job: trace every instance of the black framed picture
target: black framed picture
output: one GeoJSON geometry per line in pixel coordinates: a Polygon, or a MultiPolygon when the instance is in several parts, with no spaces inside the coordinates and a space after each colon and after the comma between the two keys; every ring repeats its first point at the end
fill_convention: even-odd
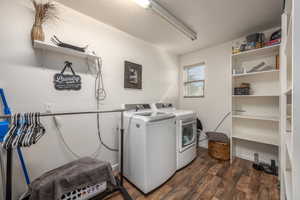
{"type": "Polygon", "coordinates": [[[141,65],[127,61],[125,61],[125,65],[124,80],[124,88],[135,89],[142,89],[142,65],[141,65]]]}

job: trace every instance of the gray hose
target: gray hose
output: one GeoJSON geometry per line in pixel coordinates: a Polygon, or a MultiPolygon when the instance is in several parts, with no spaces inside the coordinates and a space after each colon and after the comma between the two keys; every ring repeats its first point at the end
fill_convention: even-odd
{"type": "MultiPolygon", "coordinates": [[[[105,100],[107,96],[106,91],[104,86],[102,70],[102,60],[99,56],[96,62],[97,70],[95,81],[95,88],[94,86],[95,94],[95,98],[97,102],[97,110],[100,110],[100,101],[101,101],[105,100]]],[[[100,143],[107,149],[114,152],[118,152],[118,149],[114,148],[111,147],[104,142],[101,135],[100,126],[100,115],[101,114],[97,113],[97,135],[100,143]]],[[[87,63],[89,67],[90,68],[88,60],[87,59],[87,63]]],[[[95,54],[97,53],[93,52],[94,55],[97,55],[95,54]]]]}
{"type": "MultiPolygon", "coordinates": [[[[105,99],[107,95],[104,86],[102,71],[102,59],[99,57],[97,60],[97,75],[95,81],[95,96],[97,103],[97,110],[100,110],[100,101],[106,100],[105,99]]],[[[118,152],[118,149],[114,148],[111,147],[104,142],[101,136],[100,127],[100,115],[101,114],[97,113],[97,132],[98,138],[101,144],[107,149],[114,152],[118,152]]],[[[96,55],[95,52],[94,54],[96,55]]]]}
{"type": "MultiPolygon", "coordinates": [[[[60,138],[66,149],[69,153],[73,155],[73,157],[77,158],[78,159],[82,157],[82,156],[79,155],[75,153],[67,143],[64,138],[62,133],[60,129],[60,124],[59,126],[58,118],[55,116],[53,116],[53,120],[58,133],[58,135],[60,138]]],[[[96,158],[99,156],[101,148],[101,146],[99,145],[95,152],[91,155],[91,157],[96,158]]]]}
{"type": "MultiPolygon", "coordinates": [[[[102,71],[102,59],[99,57],[97,60],[96,67],[97,65],[97,71],[95,81],[94,91],[95,93],[95,98],[97,102],[97,110],[100,110],[100,101],[101,101],[105,100],[106,96],[106,92],[104,86],[102,71]]],[[[92,155],[92,157],[96,158],[100,153],[101,147],[101,145],[105,147],[107,149],[111,151],[118,152],[118,149],[115,149],[108,146],[103,140],[101,136],[100,127],[100,115],[101,114],[97,113],[97,135],[100,143],[98,148],[97,149],[92,155]]],[[[67,143],[64,138],[62,133],[60,129],[60,126],[58,122],[58,120],[54,115],[53,119],[59,136],[64,145],[69,153],[73,155],[76,159],[82,157],[75,153],[67,143]]],[[[90,67],[89,62],[87,59],[88,70],[90,71],[90,67]]],[[[93,52],[94,56],[95,55],[97,53],[93,52]]]]}

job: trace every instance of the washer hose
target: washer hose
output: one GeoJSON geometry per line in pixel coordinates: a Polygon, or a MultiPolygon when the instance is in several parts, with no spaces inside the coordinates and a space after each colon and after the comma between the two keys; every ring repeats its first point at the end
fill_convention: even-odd
{"type": "MultiPolygon", "coordinates": [[[[97,102],[97,110],[100,110],[100,102],[106,99],[107,95],[104,86],[102,71],[102,61],[101,57],[98,57],[96,62],[97,70],[95,81],[95,85],[94,90],[95,94],[95,98],[97,102]]],[[[95,158],[100,154],[101,146],[102,145],[107,149],[111,151],[117,152],[120,150],[113,148],[112,148],[106,144],[103,140],[101,136],[100,127],[100,115],[101,114],[97,113],[97,134],[100,144],[96,151],[91,156],[95,158]]],[[[62,133],[60,129],[60,125],[56,116],[53,116],[53,120],[56,128],[59,134],[58,134],[61,140],[66,148],[69,152],[71,154],[76,158],[80,158],[82,156],[80,156],[73,151],[72,150],[65,140],[62,133]]],[[[88,69],[90,70],[89,61],[87,60],[88,69]]],[[[93,52],[94,56],[95,55],[97,53],[93,52]]]]}

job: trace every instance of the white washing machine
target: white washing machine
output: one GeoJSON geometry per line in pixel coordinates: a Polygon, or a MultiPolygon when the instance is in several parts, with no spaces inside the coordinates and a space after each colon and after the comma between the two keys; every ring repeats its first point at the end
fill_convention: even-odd
{"type": "Polygon", "coordinates": [[[177,165],[177,170],[181,169],[189,164],[196,158],[197,154],[197,116],[194,111],[184,110],[179,110],[173,107],[173,104],[169,103],[156,103],[151,105],[154,111],[161,112],[173,113],[176,117],[176,143],[177,165]]]}
{"type": "Polygon", "coordinates": [[[131,104],[123,106],[128,110],[124,114],[124,127],[125,131],[124,138],[124,176],[133,184],[144,193],[146,194],[160,186],[168,180],[176,171],[176,135],[174,134],[175,130],[175,115],[171,113],[157,112],[153,112],[150,104],[143,104],[141,105],[131,104]]]}

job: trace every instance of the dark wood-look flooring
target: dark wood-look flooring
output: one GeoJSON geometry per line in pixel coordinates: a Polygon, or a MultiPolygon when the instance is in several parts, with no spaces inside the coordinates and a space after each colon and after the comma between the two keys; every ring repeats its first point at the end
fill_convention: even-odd
{"type": "MultiPolygon", "coordinates": [[[[125,185],[133,199],[140,200],[279,200],[279,190],[277,186],[278,182],[277,177],[261,172],[254,170],[251,162],[237,158],[233,163],[217,161],[209,157],[206,149],[200,149],[196,160],[192,164],[180,171],[161,187],[155,191],[146,196],[142,195],[138,190],[128,183],[126,181],[125,185]]],[[[122,197],[118,194],[116,194],[109,199],[111,200],[122,200],[122,197]]]]}

